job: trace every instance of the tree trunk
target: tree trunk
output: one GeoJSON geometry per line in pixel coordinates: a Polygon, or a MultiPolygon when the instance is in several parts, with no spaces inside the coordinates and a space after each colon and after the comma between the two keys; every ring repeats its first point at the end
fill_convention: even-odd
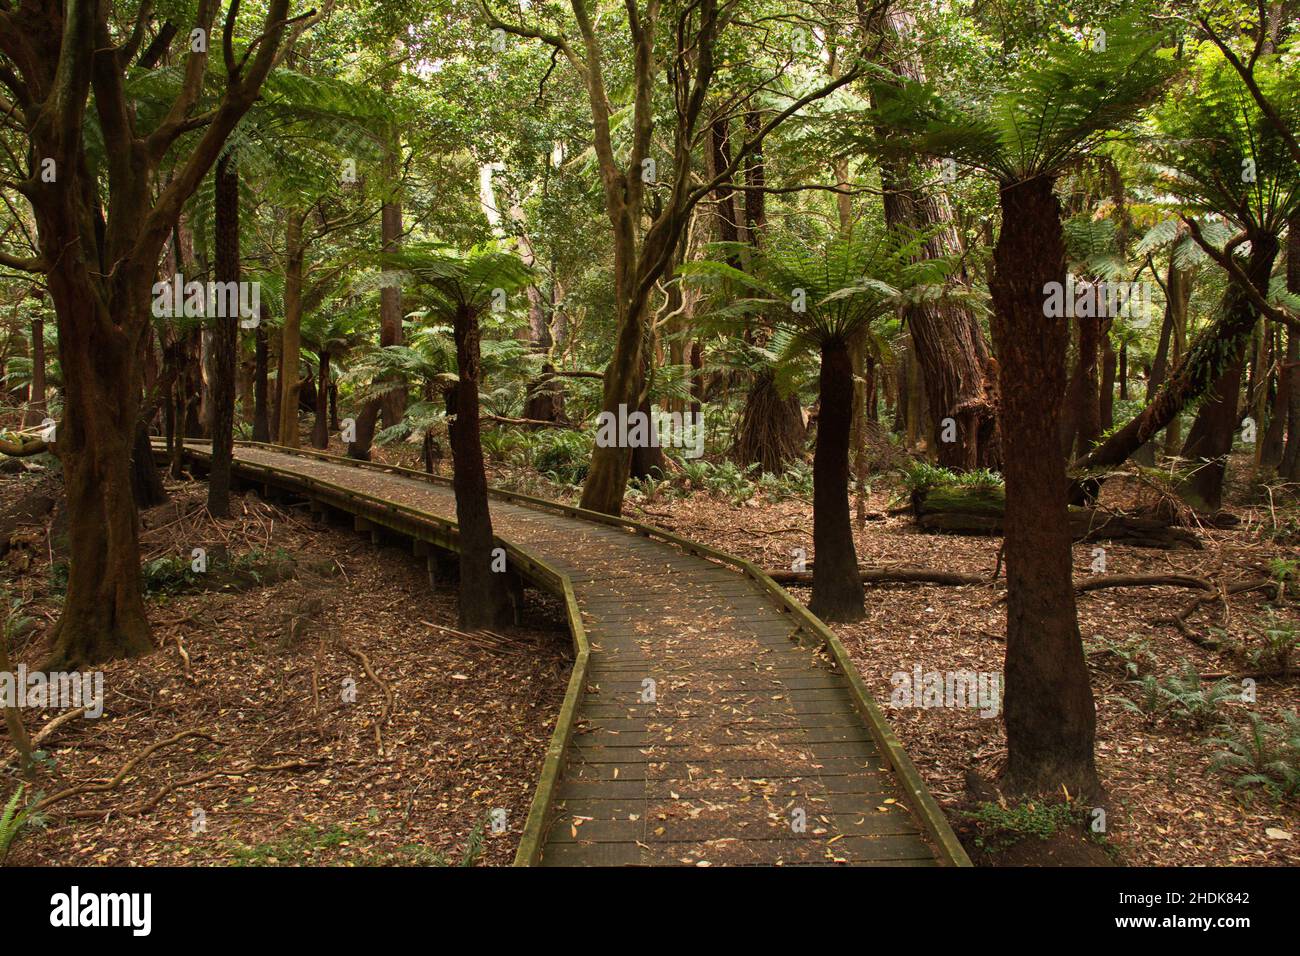
{"type": "MultiPolygon", "coordinates": [[[[1287,441],[1279,469],[1279,476],[1291,481],[1300,480],[1300,335],[1295,328],[1287,327],[1286,361],[1282,376],[1288,382],[1287,423],[1287,441]]],[[[1300,213],[1289,217],[1287,226],[1288,234],[1286,273],[1288,291],[1294,294],[1300,294],[1300,213]]]]}
{"type": "Polygon", "coordinates": [[[1043,290],[1048,282],[1066,283],[1066,265],[1059,206],[1050,177],[1042,176],[1001,187],[1002,228],[995,248],[990,288],[994,307],[991,324],[999,362],[1006,498],[1004,546],[1007,578],[1007,632],[1004,705],[1008,760],[1003,782],[1011,793],[1024,793],[1092,795],[1101,790],[1094,763],[1095,709],[1078,626],[1074,595],[1066,474],[1060,447],[1062,397],[1065,391],[1068,332],[1064,324],[1044,319],[1043,290]]]}
{"type": "Polygon", "coordinates": [[[329,389],[328,384],[330,373],[330,352],[321,349],[318,353],[318,384],[316,390],[312,442],[313,448],[324,449],[328,447],[329,439],[328,423],[329,405],[329,389]]]}
{"type": "Polygon", "coordinates": [[[1098,437],[1114,425],[1114,404],[1118,357],[1113,347],[1108,327],[1103,330],[1102,345],[1102,359],[1099,404],[1099,419],[1100,429],[1098,437]]]}
{"type": "Polygon", "coordinates": [[[819,413],[814,460],[814,578],[809,610],[827,621],[847,621],[859,619],[864,614],[864,592],[858,572],[848,493],[850,440],[852,427],[853,389],[852,361],[848,346],[843,340],[833,340],[822,345],[819,381],[819,413]]]}
{"type": "MultiPolygon", "coordinates": [[[[212,315],[212,449],[208,480],[208,510],[215,518],[229,517],[229,498],[233,457],[234,411],[240,316],[237,304],[233,315],[212,315]]],[[[215,277],[218,282],[238,283],[240,278],[239,217],[239,179],[236,161],[228,151],[218,160],[215,171],[214,200],[215,277]]],[[[235,303],[243,299],[236,294],[235,303]]]]}
{"type": "Polygon", "coordinates": [[[512,614],[506,572],[493,570],[494,542],[480,434],[479,383],[480,346],[478,316],[468,307],[456,309],[453,322],[459,374],[457,384],[453,387],[454,415],[448,427],[453,460],[453,482],[459,531],[460,563],[459,619],[461,628],[495,627],[508,622],[512,614]]]}
{"type": "MultiPolygon", "coordinates": [[[[996,467],[1000,456],[997,419],[997,397],[992,386],[992,364],[978,319],[970,309],[961,304],[931,302],[907,307],[903,318],[911,335],[931,416],[928,426],[931,444],[940,466],[958,469],[996,467]],[[946,418],[953,418],[957,427],[955,442],[941,441],[946,418]]],[[[884,159],[880,165],[885,221],[890,227],[928,236],[923,256],[961,258],[962,244],[948,198],[942,191],[921,189],[909,161],[884,159]]],[[[877,19],[865,16],[861,4],[858,8],[865,32],[881,34],[889,55],[884,58],[885,66],[900,77],[925,83],[924,67],[911,51],[916,29],[915,16],[893,6],[877,19]]],[[[939,179],[941,164],[927,160],[919,164],[923,177],[933,182],[939,179]]]]}
{"type": "Polygon", "coordinates": [[[133,499],[140,510],[153,507],[167,500],[167,496],[159,469],[155,463],[146,417],[142,416],[137,423],[133,438],[131,479],[133,499]]]}
{"type": "Polygon", "coordinates": [[[758,464],[761,473],[781,474],[790,462],[802,455],[806,434],[797,394],[782,397],[779,393],[774,372],[766,369],[756,376],[747,394],[733,449],[734,459],[743,466],[758,464]]]}
{"type": "MultiPolygon", "coordinates": [[[[1270,389],[1261,389],[1260,404],[1266,406],[1267,424],[1259,449],[1258,460],[1263,467],[1276,470],[1282,459],[1291,383],[1285,364],[1283,340],[1284,328],[1272,327],[1265,323],[1264,331],[1269,345],[1266,368],[1275,363],[1279,368],[1275,388],[1271,390],[1271,401],[1268,400],[1270,389]]],[[[1261,415],[1258,419],[1262,424],[1264,419],[1261,415]]]]}
{"type": "Polygon", "coordinates": [[[269,334],[266,323],[270,312],[266,305],[262,305],[259,323],[255,331],[255,344],[253,433],[253,440],[259,442],[267,442],[271,441],[268,406],[269,334]]]}
{"type": "Polygon", "coordinates": [[[31,428],[40,425],[47,416],[46,377],[46,358],[44,338],[44,319],[38,315],[33,318],[31,324],[31,354],[32,370],[31,379],[28,389],[28,404],[22,422],[24,427],[31,428]]]}
{"type": "MultiPolygon", "coordinates": [[[[1129,401],[1129,372],[1127,343],[1125,340],[1121,345],[1118,355],[1118,377],[1119,399],[1129,401]]],[[[1108,428],[1113,424],[1113,404],[1112,407],[1112,420],[1108,428]]]]}
{"type": "MultiPolygon", "coordinates": [[[[1206,393],[1242,351],[1257,320],[1257,314],[1246,294],[1230,281],[1213,322],[1198,338],[1141,413],[1073,466],[1079,470],[1102,470],[1117,467],[1173,420],[1189,402],[1206,393]]],[[[1266,288],[1278,245],[1275,236],[1262,233],[1252,236],[1250,256],[1246,264],[1246,273],[1257,288],[1266,288]]]]}
{"type": "Polygon", "coordinates": [[[1076,319],[1078,330],[1078,352],[1075,369],[1067,390],[1069,404],[1063,415],[1062,441],[1063,455],[1068,458],[1072,448],[1077,448],[1079,456],[1085,453],[1096,443],[1102,431],[1099,380],[1099,357],[1104,321],[1101,317],[1080,317],[1076,319]]]}
{"type": "MultiPolygon", "coordinates": [[[[48,277],[58,320],[65,412],[57,432],[57,451],[63,466],[70,552],[68,586],[62,613],[52,633],[53,652],[45,670],[71,670],[150,652],[153,647],[143,601],[138,542],[137,513],[131,485],[132,446],[138,422],[140,390],[137,341],[112,320],[123,309],[148,310],[147,298],[102,305],[88,286],[55,270],[48,277]]],[[[144,327],[148,319],[136,319],[134,325],[144,327]]],[[[140,287],[148,292],[147,280],[140,287]]]]}
{"type": "Polygon", "coordinates": [[[300,362],[303,274],[305,251],[302,236],[305,213],[290,212],[286,228],[286,262],[284,300],[284,322],[281,335],[281,348],[279,378],[279,422],[277,438],[280,445],[294,449],[299,445],[298,422],[300,380],[300,362]]]}
{"type": "Polygon", "coordinates": [[[1200,407],[1180,454],[1192,471],[1187,478],[1179,483],[1179,492],[1198,508],[1213,511],[1221,508],[1223,484],[1226,472],[1226,460],[1231,451],[1236,429],[1242,418],[1239,399],[1244,365],[1244,351],[1246,343],[1242,342],[1239,353],[1232,358],[1211,386],[1207,399],[1200,407]]]}
{"type": "MultiPolygon", "coordinates": [[[[403,235],[402,206],[399,189],[401,173],[399,159],[400,142],[397,130],[393,128],[384,157],[385,188],[390,190],[381,210],[381,249],[386,254],[399,252],[403,235]]],[[[400,284],[386,282],[380,292],[381,347],[403,344],[401,289],[400,284]]],[[[394,388],[380,398],[380,409],[384,426],[391,427],[401,422],[407,406],[407,391],[404,386],[394,388]]]]}

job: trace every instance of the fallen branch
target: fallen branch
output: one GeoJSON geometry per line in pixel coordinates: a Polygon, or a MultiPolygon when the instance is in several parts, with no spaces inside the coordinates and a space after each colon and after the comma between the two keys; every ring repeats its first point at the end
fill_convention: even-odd
{"type": "Polygon", "coordinates": [[[1128,574],[1098,575],[1075,584],[1076,592],[1081,593],[1108,588],[1160,586],[1183,587],[1217,592],[1217,587],[1207,579],[1191,575],[1172,573],[1170,574],[1128,574]]]}
{"type": "MultiPolygon", "coordinates": [[[[75,718],[85,714],[86,708],[80,707],[63,713],[52,719],[29,740],[33,750],[40,749],[43,742],[51,736],[59,727],[75,718]]],[[[5,770],[13,761],[16,755],[9,755],[0,761],[0,771],[5,770]]]]}
{"type": "Polygon", "coordinates": [[[484,414],[480,416],[480,422],[494,422],[500,424],[543,427],[558,428],[576,430],[578,426],[569,422],[562,422],[528,418],[514,418],[490,414],[484,414]]]}
{"type": "Polygon", "coordinates": [[[380,687],[384,698],[379,719],[373,724],[378,752],[381,757],[385,756],[385,749],[381,729],[387,725],[393,703],[392,692],[388,684],[379,678],[372,667],[368,658],[363,652],[344,645],[345,653],[357,660],[361,664],[366,675],[380,687]]]}

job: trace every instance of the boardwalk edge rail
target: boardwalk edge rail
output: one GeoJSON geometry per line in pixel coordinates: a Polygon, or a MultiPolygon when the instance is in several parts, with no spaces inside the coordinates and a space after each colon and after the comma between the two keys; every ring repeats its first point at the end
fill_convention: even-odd
{"type": "MultiPolygon", "coordinates": [[[[823,644],[847,682],[853,703],[878,747],[898,777],[908,803],[937,848],[940,863],[968,868],[972,863],[936,801],[871,696],[843,644],[829,627],[752,562],[633,519],[613,516],[522,493],[490,488],[488,493],[495,498],[631,531],[641,536],[663,540],[693,555],[733,567],[760,585],[773,601],[823,644]]],[[[570,577],[524,549],[498,538],[507,555],[528,577],[563,598],[575,648],[574,664],[513,865],[532,866],[540,859],[546,823],[586,680],[590,650],[570,577]]],[[[360,499],[383,513],[403,514],[437,527],[441,533],[437,543],[456,551],[456,522],[277,467],[235,460],[234,468],[273,474],[308,487],[324,490],[343,500],[360,499]]],[[[390,473],[450,486],[449,478],[414,469],[329,454],[315,449],[293,448],[263,442],[237,441],[238,446],[317,459],[341,465],[390,473]]],[[[192,454],[199,450],[187,439],[185,451],[192,454]]],[[[398,525],[394,530],[416,537],[398,525]]]]}

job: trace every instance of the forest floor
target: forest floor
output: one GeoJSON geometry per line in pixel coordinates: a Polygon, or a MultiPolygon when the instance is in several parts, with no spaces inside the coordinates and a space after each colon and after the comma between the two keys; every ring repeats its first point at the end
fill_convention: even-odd
{"type": "MultiPolygon", "coordinates": [[[[205,516],[201,485],[169,485],[172,500],[145,515],[145,558],[174,560],[205,544],[263,568],[268,579],[214,590],[164,589],[150,598],[159,653],[105,668],[106,720],[65,725],[47,745],[55,764],[39,784],[48,791],[106,779],[147,745],[195,728],[215,738],[186,738],[149,756],[116,791],[72,797],[50,814],[49,829],[14,848],[11,863],[457,863],[483,830],[481,860],[505,864],[511,857],[567,676],[568,644],[558,607],[531,590],[530,627],[498,634],[457,635],[454,588],[431,592],[424,571],[404,550],[374,547],[350,531],[315,526],[303,512],[278,510],[250,495],[237,501],[237,518],[215,523],[205,516]],[[363,652],[393,696],[379,754],[373,728],[386,698],[349,650],[363,652]],[[209,771],[295,762],[308,766],[185,782],[209,771]],[[495,807],[507,810],[508,835],[492,836],[485,817],[495,807]],[[340,702],[341,685],[356,680],[356,705],[340,702]],[[206,813],[206,831],[195,832],[196,809],[206,813]],[[294,570],[276,581],[286,557],[294,570]]],[[[1172,623],[1201,593],[1176,587],[1115,588],[1080,593],[1077,606],[1097,704],[1097,763],[1107,794],[1105,828],[1084,859],[1126,865],[1294,865],[1300,862],[1300,801],[1276,798],[1212,767],[1220,736],[1246,727],[1250,712],[1275,725],[1300,706],[1297,678],[1258,678],[1255,703],[1241,701],[1240,682],[1268,635],[1300,629],[1300,607],[1287,586],[1279,600],[1260,590],[1203,602],[1185,615],[1186,634],[1172,623]],[[1209,683],[1231,678],[1233,693],[1200,721],[1144,712],[1142,678],[1166,679],[1190,666],[1209,683]]],[[[917,584],[868,584],[864,620],[834,626],[899,737],[978,863],[1084,862],[1069,846],[1037,840],[1049,818],[997,812],[988,785],[1006,759],[1002,720],[965,706],[890,707],[899,674],[964,671],[1001,674],[1005,644],[1004,577],[993,583],[958,587],[917,584]]],[[[627,514],[746,557],[771,570],[789,570],[800,548],[812,562],[811,503],[798,497],[727,497],[678,484],[649,500],[630,494],[627,514]]],[[[1199,528],[1204,549],[1168,551],[1105,543],[1106,574],[1183,573],[1227,583],[1270,574],[1271,562],[1300,559],[1300,505],[1234,486],[1228,507],[1242,522],[1231,530],[1199,528]]],[[[917,566],[991,576],[998,561],[998,538],[923,534],[897,508],[902,492],[882,475],[864,505],[871,519],[855,529],[859,564],[917,566]]],[[[27,599],[40,625],[20,643],[20,658],[33,667],[43,655],[41,636],[57,612],[58,554],[48,552],[48,529],[0,562],[0,584],[27,599]]],[[[495,464],[492,482],[571,501],[577,492],[495,464]]],[[[0,502],[47,480],[0,475],[0,502]]],[[[1076,581],[1093,574],[1096,544],[1075,546],[1076,581]]],[[[416,451],[405,445],[377,452],[383,460],[419,467],[416,451]]]]}
{"type": "MultiPolygon", "coordinates": [[[[44,829],[27,831],[9,854],[9,865],[230,865],[507,864],[512,860],[568,678],[572,652],[560,606],[531,589],[526,627],[469,633],[458,631],[455,586],[432,588],[423,565],[398,546],[376,546],[347,528],[314,524],[306,510],[277,508],[251,493],[232,499],[233,518],[215,521],[206,512],[206,485],[168,482],[169,501],[143,514],[142,540],[156,653],[103,667],[104,716],[64,722],[48,739],[33,791],[84,790],[50,807],[44,829]],[[200,576],[189,569],[194,547],[205,548],[209,568],[200,576]],[[138,757],[140,761],[110,790],[96,789],[138,757]]],[[[36,670],[44,660],[66,573],[49,517],[24,527],[0,564],[0,588],[24,600],[35,625],[18,639],[15,662],[36,670]]],[[[57,479],[33,472],[0,475],[2,505],[61,492],[57,479]]],[[[29,732],[35,734],[60,712],[22,712],[29,732]]],[[[0,774],[6,796],[19,780],[11,761],[0,774]]]]}

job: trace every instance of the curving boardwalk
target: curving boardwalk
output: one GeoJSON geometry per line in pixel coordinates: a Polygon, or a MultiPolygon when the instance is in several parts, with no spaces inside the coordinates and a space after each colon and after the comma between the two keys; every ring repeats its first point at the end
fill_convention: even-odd
{"type": "MultiPolygon", "coordinates": [[[[837,642],[802,608],[792,609],[775,586],[688,551],[706,548],[651,538],[662,533],[609,519],[602,524],[561,506],[498,494],[492,505],[494,529],[522,574],[561,593],[569,583],[585,639],[520,850],[520,862],[548,865],[970,865],[949,828],[857,679],[836,666],[837,642]]],[[[236,448],[236,474],[241,480],[296,493],[358,516],[358,529],[384,525],[416,540],[454,548],[454,500],[448,484],[411,472],[243,443],[236,448]]],[[[186,454],[201,467],[207,450],[192,444],[186,454]]]]}

